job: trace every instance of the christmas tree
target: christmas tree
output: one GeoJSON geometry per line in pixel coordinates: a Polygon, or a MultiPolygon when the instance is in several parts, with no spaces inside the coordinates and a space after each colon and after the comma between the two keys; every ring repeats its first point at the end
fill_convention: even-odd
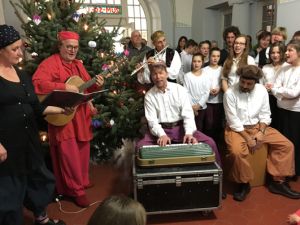
{"type": "Polygon", "coordinates": [[[106,76],[104,88],[110,89],[109,93],[103,95],[94,101],[94,103],[98,110],[92,121],[94,132],[94,138],[91,146],[94,160],[105,160],[111,157],[114,150],[122,146],[122,139],[135,139],[140,135],[141,119],[143,116],[143,104],[144,88],[137,85],[136,77],[130,75],[135,62],[129,62],[125,53],[114,54],[114,42],[113,38],[118,34],[118,27],[111,32],[106,31],[104,27],[105,23],[96,13],[77,14],[84,1],[84,0],[75,1],[73,0],[20,0],[19,3],[10,2],[14,8],[17,16],[21,20],[25,35],[25,49],[29,56],[22,61],[22,66],[28,73],[33,74],[40,62],[57,51],[57,33],[62,30],[68,30],[77,32],[80,36],[80,47],[77,57],[82,60],[91,77],[101,73],[106,76]],[[22,16],[23,12],[29,19],[25,21],[22,16]]]}

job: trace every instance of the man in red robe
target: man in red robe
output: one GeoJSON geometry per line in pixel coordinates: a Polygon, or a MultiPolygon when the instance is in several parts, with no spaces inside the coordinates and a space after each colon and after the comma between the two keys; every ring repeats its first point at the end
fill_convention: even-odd
{"type": "MultiPolygon", "coordinates": [[[[91,184],[89,180],[89,176],[90,140],[92,139],[91,122],[91,113],[95,110],[90,102],[78,106],[73,119],[65,125],[61,126],[56,126],[48,124],[49,141],[54,173],[56,178],[56,187],[57,193],[63,195],[71,197],[78,206],[83,207],[87,207],[90,203],[86,195],[85,191],[91,184]]],[[[78,92],[78,87],[74,85],[65,82],[72,76],[77,75],[85,82],[91,79],[81,61],[76,58],[79,46],[79,34],[69,31],[62,31],[58,33],[58,45],[59,53],[53,55],[44,60],[39,66],[32,78],[36,93],[40,95],[48,94],[54,90],[64,90],[78,92]]],[[[86,90],[89,92],[94,91],[103,85],[104,81],[101,76],[97,76],[96,84],[86,90]]]]}

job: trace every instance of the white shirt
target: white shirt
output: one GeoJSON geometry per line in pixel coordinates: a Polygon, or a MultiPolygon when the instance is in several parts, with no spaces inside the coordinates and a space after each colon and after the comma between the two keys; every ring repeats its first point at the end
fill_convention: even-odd
{"type": "MultiPolygon", "coordinates": [[[[228,75],[228,87],[232,86],[239,82],[239,77],[236,73],[236,72],[238,68],[238,66],[239,60],[238,60],[235,58],[233,58],[233,63],[230,71],[228,75]]],[[[253,57],[248,55],[247,62],[248,65],[255,65],[255,61],[253,57]]]]}
{"type": "Polygon", "coordinates": [[[244,130],[243,125],[254,125],[260,122],[269,125],[271,121],[270,115],[271,115],[269,103],[269,97],[268,93],[266,89],[263,85],[259,84],[255,84],[254,89],[249,93],[244,93],[239,90],[239,83],[230,88],[225,92],[223,101],[224,107],[227,123],[233,131],[240,132],[244,130]]]}
{"type": "MultiPolygon", "coordinates": [[[[179,55],[177,51],[175,50],[173,51],[175,52],[170,66],[171,67],[167,67],[168,77],[169,78],[173,80],[177,78],[181,68],[181,60],[179,55]]],[[[147,83],[151,83],[150,75],[150,71],[147,63],[144,68],[144,72],[143,73],[141,72],[137,74],[137,78],[140,83],[143,84],[147,83]]],[[[166,50],[165,52],[161,54],[157,57],[156,58],[157,61],[162,61],[166,62],[166,50]]],[[[145,55],[143,62],[144,64],[147,60],[146,56],[145,55]]],[[[156,54],[157,54],[156,50],[155,53],[156,54]]]]}
{"type": "Polygon", "coordinates": [[[272,92],[277,99],[277,106],[284,109],[292,111],[300,112],[300,66],[296,67],[289,65],[287,65],[280,70],[277,77],[273,89],[272,87],[272,92]]]}
{"type": "Polygon", "coordinates": [[[185,134],[192,134],[196,131],[196,127],[193,110],[190,103],[188,93],[186,89],[180,85],[175,83],[168,82],[165,92],[161,91],[155,86],[153,87],[146,93],[144,102],[145,112],[146,119],[147,119],[150,131],[154,136],[160,137],[165,134],[165,132],[159,123],[169,123],[178,121],[183,120],[183,125],[185,130],[185,134]]]}
{"type": "MultiPolygon", "coordinates": [[[[208,75],[211,80],[211,85],[210,89],[221,88],[221,73],[222,67],[220,66],[216,67],[218,68],[213,68],[209,66],[206,66],[206,67],[202,69],[205,74],[209,74],[208,75]]],[[[223,93],[221,90],[216,96],[210,94],[207,103],[222,103],[223,101],[223,93]]]]}
{"type": "Polygon", "coordinates": [[[274,68],[273,64],[267,64],[263,66],[262,70],[264,75],[261,81],[261,83],[265,85],[266,84],[274,84],[280,70],[282,68],[285,66],[289,65],[288,63],[284,62],[276,71],[275,66],[274,68]]]}
{"type": "Polygon", "coordinates": [[[191,71],[192,63],[192,59],[193,55],[188,53],[184,50],[180,53],[180,54],[182,65],[182,69],[183,73],[187,73],[191,71]]]}
{"type": "Polygon", "coordinates": [[[212,82],[207,73],[206,75],[202,69],[202,72],[200,76],[195,75],[191,72],[185,74],[184,77],[183,82],[183,86],[187,88],[190,97],[190,101],[192,105],[199,104],[203,110],[204,109],[208,108],[206,104],[209,97],[210,88],[212,82]]]}
{"type": "Polygon", "coordinates": [[[181,84],[183,83],[183,79],[184,75],[185,74],[191,71],[192,63],[192,59],[193,55],[188,53],[184,50],[180,53],[180,54],[182,66],[181,67],[180,72],[178,76],[177,82],[181,84]]]}

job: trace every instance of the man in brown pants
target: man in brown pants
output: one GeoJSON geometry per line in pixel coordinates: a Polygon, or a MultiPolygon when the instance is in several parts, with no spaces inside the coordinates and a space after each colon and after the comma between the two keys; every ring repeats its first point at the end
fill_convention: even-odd
{"type": "Polygon", "coordinates": [[[240,77],[239,83],[227,90],[224,96],[224,106],[227,122],[227,127],[225,130],[225,139],[229,153],[229,158],[232,162],[232,167],[229,173],[231,180],[239,184],[239,189],[233,195],[234,200],[243,201],[250,191],[249,181],[254,177],[253,171],[247,159],[249,153],[256,150],[264,143],[268,145],[267,171],[273,178],[268,187],[269,191],[273,193],[285,196],[289,198],[300,199],[300,193],[291,190],[285,179],[288,176],[292,176],[295,174],[294,163],[294,146],[290,141],[274,128],[267,126],[271,123],[268,95],[267,91],[264,86],[258,83],[263,74],[260,68],[252,65],[248,65],[238,69],[237,73],[240,77]]]}

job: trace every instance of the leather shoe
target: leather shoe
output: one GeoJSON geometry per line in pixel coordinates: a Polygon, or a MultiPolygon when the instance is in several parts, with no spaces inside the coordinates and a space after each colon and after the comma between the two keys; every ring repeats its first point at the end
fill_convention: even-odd
{"type": "Polygon", "coordinates": [[[251,189],[250,184],[248,183],[240,183],[239,186],[238,191],[234,193],[233,194],[233,199],[237,201],[243,201],[247,198],[246,197],[249,193],[251,189]]]}
{"type": "Polygon", "coordinates": [[[282,195],[289,198],[294,199],[300,199],[300,193],[292,190],[286,182],[280,182],[272,181],[268,187],[269,191],[272,193],[282,195]]]}

